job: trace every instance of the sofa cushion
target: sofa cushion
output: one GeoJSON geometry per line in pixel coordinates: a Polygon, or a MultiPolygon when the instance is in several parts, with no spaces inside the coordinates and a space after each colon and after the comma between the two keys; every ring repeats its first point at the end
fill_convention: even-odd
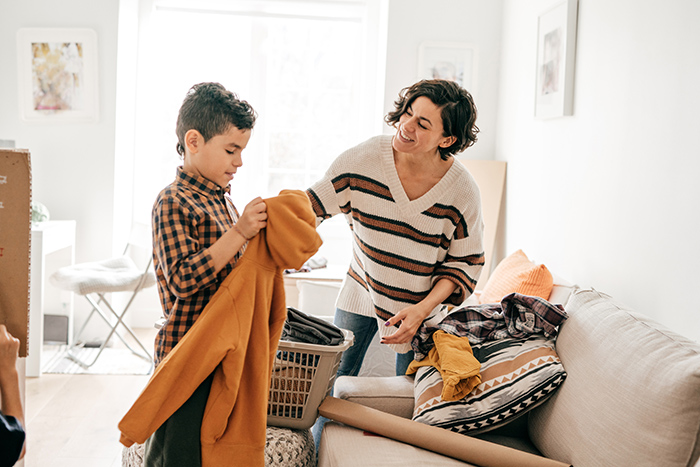
{"type": "Polygon", "coordinates": [[[503,297],[511,293],[516,292],[525,295],[535,296],[548,299],[553,286],[553,276],[544,265],[538,265],[530,261],[522,250],[517,250],[499,263],[488,280],[479,296],[479,302],[483,304],[500,302],[503,297]]]}
{"type": "Polygon", "coordinates": [[[568,285],[558,284],[555,282],[552,288],[551,294],[547,300],[553,304],[558,304],[562,305],[566,310],[566,305],[571,295],[578,287],[574,285],[568,285]]]}
{"type": "Polygon", "coordinates": [[[494,432],[472,437],[425,425],[344,400],[332,397],[326,399],[319,409],[322,414],[334,421],[325,424],[319,448],[319,466],[363,466],[412,465],[421,466],[468,465],[535,466],[563,467],[564,464],[544,458],[531,443],[525,433],[525,438],[520,438],[516,432],[494,432]],[[450,459],[459,459],[463,463],[450,459]]]}
{"type": "Polygon", "coordinates": [[[474,465],[414,446],[373,434],[332,421],[325,424],[319,448],[318,461],[318,467],[354,467],[361,466],[404,467],[408,466],[435,467],[462,467],[474,465]]]}
{"type": "Polygon", "coordinates": [[[568,318],[561,326],[556,348],[568,375],[565,382],[550,400],[530,413],[530,438],[544,455],[576,465],[694,466],[700,452],[700,345],[668,330],[648,318],[633,312],[604,294],[588,289],[575,291],[567,305],[568,318]]]}
{"type": "Polygon", "coordinates": [[[554,274],[553,275],[553,285],[548,301],[553,304],[561,304],[565,309],[569,299],[575,290],[580,288],[576,285],[554,274]]]}
{"type": "Polygon", "coordinates": [[[465,398],[455,401],[444,401],[441,397],[443,385],[441,375],[433,366],[419,367],[415,381],[415,405],[413,420],[462,433],[476,434],[491,430],[511,421],[546,400],[562,382],[566,374],[555,350],[554,339],[538,335],[523,339],[504,339],[473,346],[474,355],[481,364],[481,383],[465,398]]]}
{"type": "Polygon", "coordinates": [[[411,418],[414,405],[414,378],[409,376],[373,377],[359,377],[341,376],[336,379],[334,387],[334,393],[335,397],[353,402],[388,413],[406,418],[411,418]]]}

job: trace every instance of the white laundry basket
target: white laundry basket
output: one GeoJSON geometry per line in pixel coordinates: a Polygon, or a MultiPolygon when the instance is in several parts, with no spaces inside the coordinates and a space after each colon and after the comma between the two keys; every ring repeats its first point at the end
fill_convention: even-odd
{"type": "Polygon", "coordinates": [[[267,424],[273,426],[300,429],[310,428],[315,422],[318,416],[318,407],[326,396],[330,395],[336,376],[342,353],[353,344],[354,337],[351,331],[343,330],[345,337],[344,342],[338,345],[330,346],[280,340],[273,366],[268,405],[267,424]]]}

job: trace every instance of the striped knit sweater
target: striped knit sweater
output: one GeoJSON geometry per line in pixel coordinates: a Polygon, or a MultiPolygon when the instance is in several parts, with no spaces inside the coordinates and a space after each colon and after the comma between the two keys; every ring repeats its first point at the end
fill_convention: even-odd
{"type": "MultiPolygon", "coordinates": [[[[419,198],[410,201],[404,191],[394,164],[391,135],[376,136],[341,154],[330,167],[324,177],[307,190],[318,223],[337,214],[344,214],[353,234],[353,255],[336,304],[342,310],[367,316],[377,316],[381,336],[393,334],[397,329],[382,325],[386,320],[406,307],[419,302],[427,296],[435,282],[445,277],[455,283],[456,289],[447,301],[457,306],[472,294],[484,263],[482,239],[483,227],[479,189],[472,176],[462,164],[455,160],[446,174],[431,190],[419,198]]],[[[394,351],[404,353],[410,350],[410,344],[390,345],[394,351]]],[[[441,314],[443,307],[438,305],[428,318],[441,314]]]]}

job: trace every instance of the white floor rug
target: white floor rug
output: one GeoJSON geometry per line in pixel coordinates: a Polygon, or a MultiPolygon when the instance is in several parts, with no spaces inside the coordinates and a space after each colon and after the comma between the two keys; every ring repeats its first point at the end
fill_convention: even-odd
{"type": "MultiPolygon", "coordinates": [[[[141,357],[135,355],[126,348],[105,348],[95,363],[87,368],[80,365],[67,356],[67,345],[53,346],[46,345],[44,349],[43,358],[45,362],[42,369],[42,373],[79,374],[100,374],[105,375],[109,374],[122,375],[146,375],[152,373],[152,364],[141,357]]],[[[97,354],[98,348],[73,349],[72,353],[82,361],[88,363],[92,362],[97,354]]]]}

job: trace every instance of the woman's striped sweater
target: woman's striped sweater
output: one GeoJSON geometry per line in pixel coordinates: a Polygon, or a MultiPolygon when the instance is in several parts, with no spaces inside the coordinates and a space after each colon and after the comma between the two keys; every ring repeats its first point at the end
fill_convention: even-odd
{"type": "MultiPolygon", "coordinates": [[[[342,153],[330,167],[324,177],[307,190],[318,223],[337,214],[344,215],[353,233],[353,256],[336,305],[341,310],[378,318],[380,335],[391,335],[397,329],[383,326],[384,321],[408,306],[417,303],[427,296],[435,282],[445,277],[455,283],[456,289],[447,301],[458,306],[473,292],[484,263],[482,239],[483,227],[479,189],[472,176],[462,164],[455,160],[449,170],[433,188],[421,197],[410,201],[404,191],[394,164],[391,136],[382,134],[342,153]]],[[[391,346],[395,351],[403,353],[411,349],[409,344],[391,346]]],[[[441,311],[440,305],[429,316],[434,316],[441,311]]]]}

